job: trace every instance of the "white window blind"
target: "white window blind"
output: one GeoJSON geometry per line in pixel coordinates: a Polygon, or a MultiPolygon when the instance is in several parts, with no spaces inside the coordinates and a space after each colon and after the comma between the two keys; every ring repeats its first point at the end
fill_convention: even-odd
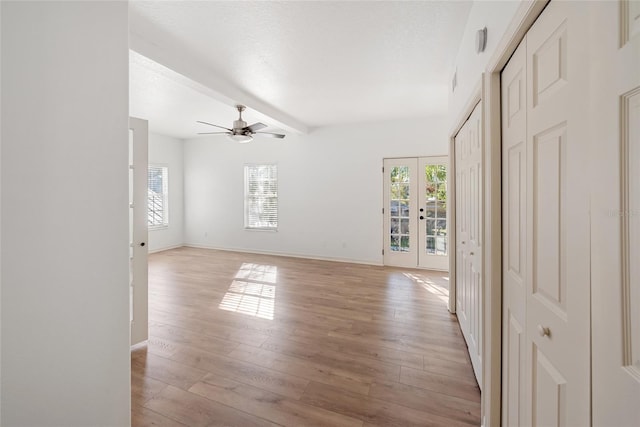
{"type": "Polygon", "coordinates": [[[168,226],[168,168],[164,166],[148,165],[148,224],[150,228],[164,227],[168,226]]]}
{"type": "Polygon", "coordinates": [[[266,165],[245,165],[245,228],[256,229],[276,230],[278,226],[278,196],[277,165],[273,164],[266,165]]]}

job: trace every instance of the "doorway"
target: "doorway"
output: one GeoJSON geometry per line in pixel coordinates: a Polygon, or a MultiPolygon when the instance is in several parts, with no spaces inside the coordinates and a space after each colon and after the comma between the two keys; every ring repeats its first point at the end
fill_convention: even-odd
{"type": "Polygon", "coordinates": [[[384,240],[383,259],[385,265],[413,268],[422,268],[447,272],[449,266],[448,249],[447,183],[448,159],[445,155],[440,157],[417,157],[384,159],[383,164],[384,186],[384,240]]]}

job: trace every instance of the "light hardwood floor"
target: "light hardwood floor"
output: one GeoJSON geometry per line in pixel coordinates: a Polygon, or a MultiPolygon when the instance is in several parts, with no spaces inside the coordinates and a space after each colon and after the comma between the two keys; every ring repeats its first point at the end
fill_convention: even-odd
{"type": "Polygon", "coordinates": [[[480,395],[456,318],[447,312],[448,281],[444,273],[188,248],[181,248],[150,255],[149,265],[150,340],[132,351],[132,422],[134,426],[248,426],[261,425],[310,426],[457,426],[480,425],[480,395]]]}

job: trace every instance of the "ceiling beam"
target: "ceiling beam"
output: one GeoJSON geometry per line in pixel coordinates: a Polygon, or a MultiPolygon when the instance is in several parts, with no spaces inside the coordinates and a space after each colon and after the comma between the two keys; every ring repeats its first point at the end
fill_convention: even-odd
{"type": "Polygon", "coordinates": [[[298,133],[309,133],[309,127],[305,124],[215,74],[210,68],[177,42],[175,38],[158,28],[136,12],[130,9],[130,26],[129,43],[130,49],[160,65],[153,68],[158,72],[172,79],[220,102],[233,106],[237,104],[245,105],[256,113],[272,126],[288,131],[298,133]]]}

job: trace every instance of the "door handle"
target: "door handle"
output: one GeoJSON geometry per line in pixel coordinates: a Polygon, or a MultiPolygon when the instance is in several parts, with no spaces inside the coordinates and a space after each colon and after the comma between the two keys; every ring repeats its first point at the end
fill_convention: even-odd
{"type": "Polygon", "coordinates": [[[145,242],[141,242],[139,245],[142,247],[144,247],[146,243],[145,242]]]}
{"type": "Polygon", "coordinates": [[[537,328],[540,335],[540,336],[545,337],[545,336],[549,337],[551,333],[550,329],[547,327],[543,327],[542,325],[538,325],[537,328]]]}
{"type": "Polygon", "coordinates": [[[422,220],[424,219],[424,216],[420,215],[422,216],[419,216],[419,219],[422,220]]]}

